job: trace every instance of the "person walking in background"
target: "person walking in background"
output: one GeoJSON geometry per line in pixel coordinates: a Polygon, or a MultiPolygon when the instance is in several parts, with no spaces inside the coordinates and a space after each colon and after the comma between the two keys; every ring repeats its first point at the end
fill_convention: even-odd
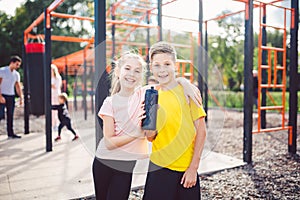
{"type": "MultiPolygon", "coordinates": [[[[62,79],[59,73],[56,65],[52,64],[51,65],[51,104],[54,105],[59,105],[58,98],[61,93],[62,79]]],[[[58,117],[57,110],[52,110],[52,130],[57,131],[58,129],[59,120],[58,117]]]]}
{"type": "Polygon", "coordinates": [[[4,107],[6,107],[7,121],[7,132],[8,138],[21,138],[21,136],[15,134],[13,128],[13,120],[15,104],[15,89],[20,99],[19,103],[20,103],[21,106],[23,103],[23,94],[21,86],[20,77],[19,71],[15,71],[21,66],[22,60],[19,56],[12,56],[10,60],[9,65],[4,67],[0,68],[0,106],[2,111],[1,111],[4,115],[4,107]]]}
{"type": "Polygon", "coordinates": [[[66,126],[68,130],[70,130],[74,135],[73,141],[79,138],[78,137],[78,136],[74,130],[71,125],[71,120],[66,103],[67,103],[68,97],[66,93],[62,93],[58,95],[58,100],[59,104],[57,105],[52,105],[52,109],[55,110],[57,110],[58,118],[60,122],[58,128],[58,135],[55,139],[55,141],[61,140],[61,131],[64,126],[66,126]]]}
{"type": "Polygon", "coordinates": [[[172,200],[176,199],[181,200],[189,199],[190,200],[198,200],[201,198],[200,189],[200,183],[197,171],[199,166],[206,136],[206,127],[204,118],[206,114],[202,107],[197,107],[193,101],[186,103],[182,86],[177,83],[175,79],[176,64],[176,52],[173,46],[164,42],[160,42],[153,45],[150,49],[150,59],[152,72],[154,76],[159,83],[160,88],[158,92],[158,103],[159,107],[157,117],[157,131],[145,130],[145,134],[152,143],[152,152],[150,156],[150,162],[145,187],[143,200],[158,200],[156,199],[172,200]]]}

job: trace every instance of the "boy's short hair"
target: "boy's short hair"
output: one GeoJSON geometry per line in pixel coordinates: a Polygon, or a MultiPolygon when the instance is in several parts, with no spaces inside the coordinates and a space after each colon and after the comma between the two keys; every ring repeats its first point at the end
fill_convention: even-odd
{"type": "Polygon", "coordinates": [[[13,56],[11,56],[10,59],[10,63],[21,62],[22,62],[22,60],[19,56],[15,55],[13,56]]]}
{"type": "Polygon", "coordinates": [[[65,93],[61,93],[60,95],[59,93],[59,98],[63,99],[65,103],[66,102],[68,101],[68,95],[65,93]]]}
{"type": "Polygon", "coordinates": [[[160,41],[162,42],[158,42],[152,45],[149,51],[149,60],[152,61],[154,55],[159,54],[166,53],[172,55],[174,62],[176,62],[176,51],[174,47],[170,44],[166,42],[160,41]]]}

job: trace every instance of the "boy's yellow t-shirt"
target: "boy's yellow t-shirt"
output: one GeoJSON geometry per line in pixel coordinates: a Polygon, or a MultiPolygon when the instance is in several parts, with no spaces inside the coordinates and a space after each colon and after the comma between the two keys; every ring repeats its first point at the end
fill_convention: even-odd
{"type": "Polygon", "coordinates": [[[157,118],[157,127],[158,133],[155,139],[152,143],[152,153],[149,159],[156,165],[176,171],[186,171],[190,164],[193,156],[194,144],[194,139],[196,134],[196,130],[193,122],[201,117],[207,116],[202,107],[198,107],[191,99],[190,104],[187,103],[182,86],[179,85],[172,89],[167,91],[158,90],[159,95],[158,102],[159,106],[157,118]]]}

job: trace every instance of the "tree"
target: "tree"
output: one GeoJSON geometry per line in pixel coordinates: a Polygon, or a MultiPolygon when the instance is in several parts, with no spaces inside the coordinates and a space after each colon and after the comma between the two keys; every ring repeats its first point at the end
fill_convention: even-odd
{"type": "MultiPolygon", "coordinates": [[[[218,25],[222,30],[221,35],[215,35],[209,37],[209,56],[213,61],[209,67],[211,70],[212,64],[217,65],[223,76],[224,84],[229,87],[230,90],[238,90],[240,85],[243,81],[243,47],[243,31],[241,30],[243,26],[243,19],[239,16],[232,16],[225,18],[218,21],[218,25]]],[[[229,13],[226,11],[221,14],[229,13]]]]}
{"type": "MultiPolygon", "coordinates": [[[[0,43],[1,47],[0,54],[0,66],[7,64],[10,55],[15,54],[22,55],[23,35],[24,30],[43,12],[45,8],[49,6],[54,0],[27,0],[22,6],[16,9],[16,15],[12,17],[0,11],[0,33],[1,39],[0,43]]],[[[53,30],[52,34],[57,35],[81,37],[91,37],[92,31],[88,30],[83,24],[83,22],[74,22],[77,20],[71,19],[67,19],[53,18],[52,21],[53,30]]],[[[69,0],[64,2],[54,11],[56,12],[70,14],[76,14],[82,16],[93,16],[93,0],[69,0]]],[[[58,57],[76,51],[82,48],[80,43],[53,42],[52,47],[52,57],[58,57]]],[[[33,34],[44,34],[43,23],[40,23],[32,33],[33,34]]]]}

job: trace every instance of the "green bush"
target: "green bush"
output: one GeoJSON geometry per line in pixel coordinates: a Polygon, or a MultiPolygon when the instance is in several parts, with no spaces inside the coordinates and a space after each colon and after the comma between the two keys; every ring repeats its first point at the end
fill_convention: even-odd
{"type": "MultiPolygon", "coordinates": [[[[244,99],[244,93],[240,91],[239,92],[227,91],[210,91],[209,97],[208,100],[208,106],[211,107],[221,107],[243,109],[244,99]]],[[[271,106],[280,105],[282,104],[281,92],[270,92],[269,93],[272,97],[274,99],[275,105],[269,96],[267,94],[267,106],[271,106]]],[[[290,93],[286,92],[285,99],[285,105],[287,112],[289,108],[289,94],[290,93]]],[[[300,92],[298,92],[298,111],[300,114],[300,92]]]]}

